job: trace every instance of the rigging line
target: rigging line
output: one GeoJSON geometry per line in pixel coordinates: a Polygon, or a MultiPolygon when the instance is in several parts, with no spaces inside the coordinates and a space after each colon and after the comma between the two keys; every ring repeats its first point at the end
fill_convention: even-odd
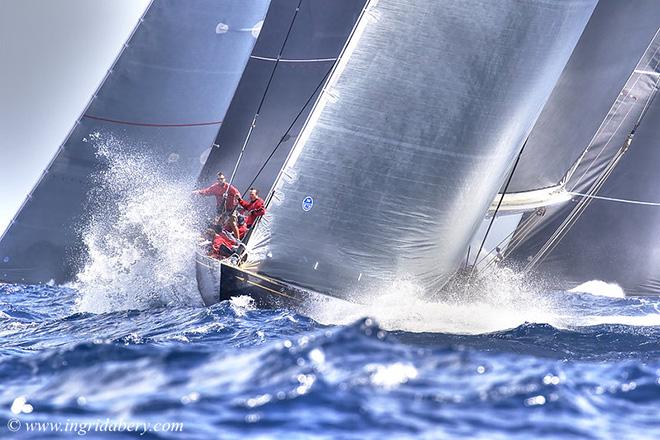
{"type": "Polygon", "coordinates": [[[512,254],[524,241],[532,232],[535,226],[537,226],[541,220],[542,216],[536,215],[530,215],[529,217],[522,221],[518,228],[514,232],[510,241],[504,253],[505,258],[512,254]]]}
{"type": "MultiPolygon", "coordinates": [[[[526,271],[545,258],[545,256],[555,248],[561,239],[563,239],[570,229],[590,204],[592,200],[583,198],[579,202],[550,238],[530,261],[526,267],[526,271]]],[[[604,170],[588,190],[588,193],[593,194],[599,191],[620,160],[630,144],[632,137],[629,135],[624,145],[620,148],[615,156],[609,162],[604,170]]]]}
{"type": "MultiPolygon", "coordinates": [[[[502,253],[501,261],[503,261],[514,249],[517,245],[516,239],[520,240],[520,236],[525,233],[526,234],[534,225],[538,218],[542,217],[545,214],[538,214],[541,209],[545,210],[545,205],[530,211],[530,215],[520,220],[518,224],[514,230],[508,234],[492,249],[483,257],[478,261],[477,265],[481,264],[485,260],[502,245],[509,240],[507,247],[502,253]]],[[[495,259],[492,259],[484,269],[487,269],[495,259]]]]}
{"type": "Polygon", "coordinates": [[[609,201],[624,203],[637,205],[652,206],[660,206],[660,202],[651,202],[635,200],[617,198],[601,196],[587,194],[575,192],[568,192],[572,195],[593,199],[609,201]]]}
{"type": "MultiPolygon", "coordinates": [[[[355,35],[358,28],[367,10],[373,5],[372,0],[367,0],[364,5],[351,31],[348,36],[336,61],[331,68],[328,74],[328,82],[332,79],[332,75],[337,69],[345,54],[350,43],[355,35]]],[[[265,201],[265,207],[268,207],[270,202],[274,196],[277,185],[284,170],[283,166],[277,175],[277,176],[269,191],[268,195],[265,201]]],[[[284,165],[285,166],[294,150],[290,150],[284,165]]],[[[323,93],[329,93],[325,87],[321,90],[321,94],[319,97],[319,101],[323,93]]],[[[313,108],[308,118],[309,119],[315,110],[315,108],[313,108]]]]}
{"type": "MultiPolygon", "coordinates": [[[[477,266],[487,259],[490,255],[492,255],[495,250],[504,244],[507,240],[513,236],[518,228],[516,227],[515,229],[506,236],[490,251],[480,260],[476,263],[477,266]]],[[[488,264],[484,269],[484,270],[488,268],[493,261],[497,258],[493,258],[488,264]]]]}
{"type": "Polygon", "coordinates": [[[254,117],[247,134],[238,158],[235,165],[227,187],[225,191],[225,197],[235,177],[239,165],[241,161],[254,129],[261,110],[277,69],[297,17],[301,7],[302,0],[299,0],[295,12],[291,21],[286,35],[281,47],[262,96],[258,106],[254,117]]]}
{"type": "Polygon", "coordinates": [[[503,201],[511,181],[521,157],[524,150],[527,144],[529,139],[529,135],[528,135],[518,154],[508,178],[497,206],[493,214],[490,222],[480,246],[476,254],[473,266],[470,273],[470,278],[474,272],[477,265],[477,261],[480,254],[496,217],[498,211],[503,201]]]}
{"type": "MultiPolygon", "coordinates": [[[[592,199],[585,199],[580,200],[580,201],[550,238],[530,261],[525,268],[525,272],[529,271],[532,267],[544,259],[547,254],[552,251],[565,236],[589,205],[592,199]]],[[[622,156],[622,154],[618,154],[608,165],[606,169],[592,186],[589,191],[592,193],[598,192],[605,182],[622,156]]]]}
{"type": "MultiPolygon", "coordinates": [[[[499,242],[496,247],[500,247],[502,245],[510,238],[511,238],[503,255],[502,261],[508,257],[519,244],[522,240],[520,237],[530,232],[533,227],[541,216],[537,215],[536,212],[527,218],[521,221],[516,229],[515,229],[499,242]]],[[[498,262],[497,258],[492,258],[481,271],[484,273],[498,262]]],[[[476,264],[481,264],[487,257],[493,253],[493,249],[476,264]]]]}
{"type": "Polygon", "coordinates": [[[263,171],[276,152],[279,148],[284,142],[292,129],[298,121],[301,116],[314,97],[321,88],[325,82],[329,75],[332,70],[332,66],[326,73],[315,89],[304,104],[289,126],[280,140],[275,147],[271,152],[255,175],[248,187],[249,188],[253,186],[259,176],[263,171]]]}

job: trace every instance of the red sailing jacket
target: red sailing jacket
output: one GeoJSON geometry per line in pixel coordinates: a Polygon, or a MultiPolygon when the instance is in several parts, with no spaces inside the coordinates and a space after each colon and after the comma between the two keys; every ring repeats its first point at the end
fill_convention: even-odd
{"type": "MultiPolygon", "coordinates": [[[[233,239],[233,235],[230,235],[224,231],[218,234],[215,234],[212,244],[212,248],[213,250],[212,255],[219,257],[229,256],[222,253],[221,246],[224,244],[227,248],[231,249],[239,243],[233,239]]],[[[246,233],[248,229],[244,224],[238,227],[239,240],[242,240],[246,233]]]]}
{"type": "Polygon", "coordinates": [[[255,199],[257,200],[251,201],[246,201],[242,199],[238,199],[240,204],[246,211],[248,215],[246,218],[246,224],[249,229],[252,226],[259,216],[263,216],[266,212],[264,205],[264,201],[260,198],[255,199]]]}
{"type": "Polygon", "coordinates": [[[222,233],[216,234],[213,240],[212,244],[213,254],[216,256],[228,256],[230,255],[224,255],[220,247],[224,244],[227,248],[231,249],[238,243],[229,236],[229,235],[222,233]]]}
{"type": "Polygon", "coordinates": [[[240,192],[234,186],[227,183],[221,184],[218,181],[207,188],[199,191],[199,194],[206,196],[213,195],[216,197],[217,208],[222,207],[223,200],[223,196],[227,191],[227,197],[225,207],[225,212],[230,212],[238,205],[238,197],[240,197],[240,192]],[[229,184],[229,190],[226,189],[229,184]]]}

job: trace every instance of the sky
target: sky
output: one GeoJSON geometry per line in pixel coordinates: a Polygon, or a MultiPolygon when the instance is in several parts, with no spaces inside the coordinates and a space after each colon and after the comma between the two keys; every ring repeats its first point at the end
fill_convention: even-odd
{"type": "Polygon", "coordinates": [[[0,104],[0,234],[4,231],[79,116],[115,59],[150,0],[0,0],[0,104]]]}

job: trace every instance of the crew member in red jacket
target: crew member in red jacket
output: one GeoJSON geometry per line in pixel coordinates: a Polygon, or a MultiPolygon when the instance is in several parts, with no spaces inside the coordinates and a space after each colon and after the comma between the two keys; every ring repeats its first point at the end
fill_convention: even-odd
{"type": "Polygon", "coordinates": [[[246,222],[247,228],[251,228],[254,223],[259,217],[264,215],[266,212],[264,205],[264,201],[259,197],[259,190],[253,187],[249,191],[249,201],[244,200],[241,198],[239,198],[239,202],[245,211],[246,217],[246,222]]]}
{"type": "Polygon", "coordinates": [[[236,187],[227,183],[224,174],[221,172],[217,172],[217,181],[210,186],[204,189],[193,191],[193,194],[197,194],[205,196],[215,196],[216,198],[217,209],[219,214],[228,214],[232,212],[237,205],[240,197],[240,193],[236,187]]]}
{"type": "Polygon", "coordinates": [[[244,237],[248,229],[243,218],[238,216],[234,213],[225,223],[222,227],[221,231],[215,234],[212,244],[212,255],[217,258],[223,258],[228,256],[232,253],[237,252],[240,242],[244,237]]]}

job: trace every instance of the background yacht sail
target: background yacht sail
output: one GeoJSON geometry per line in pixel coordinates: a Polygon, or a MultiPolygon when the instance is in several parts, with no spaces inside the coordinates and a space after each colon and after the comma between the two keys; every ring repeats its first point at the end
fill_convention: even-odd
{"type": "Polygon", "coordinates": [[[660,2],[653,0],[620,1],[616,0],[600,0],[566,67],[533,129],[509,188],[510,193],[522,192],[557,185],[571,166],[579,157],[594,135],[656,32],[660,23],[660,2]]]}
{"type": "Polygon", "coordinates": [[[470,0],[416,1],[384,0],[370,2],[326,89],[318,101],[277,182],[268,215],[261,221],[251,242],[252,254],[262,274],[336,296],[354,286],[410,275],[426,287],[439,287],[458,267],[467,246],[564,67],[594,7],[596,1],[500,1],[470,0]]]}
{"type": "Polygon", "coordinates": [[[265,163],[265,168],[258,176],[255,185],[266,190],[271,187],[320,91],[322,85],[339,54],[364,5],[365,0],[273,0],[258,41],[253,52],[207,161],[200,175],[200,182],[204,184],[214,179],[217,170],[224,170],[228,178],[237,160],[260,101],[265,98],[256,124],[239,165],[233,184],[244,191],[265,163]],[[271,159],[265,162],[298,115],[297,121],[271,159]],[[271,72],[273,76],[270,86],[266,89],[271,72]],[[281,59],[277,59],[283,47],[281,59]],[[300,2],[300,11],[295,12],[300,2]]]}
{"type": "Polygon", "coordinates": [[[84,214],[82,206],[93,183],[90,176],[101,167],[92,142],[83,142],[92,132],[111,136],[124,141],[124,147],[151,155],[158,161],[168,163],[173,172],[196,176],[204,162],[199,157],[211,143],[225,114],[257,37],[260,26],[269,5],[269,0],[252,0],[248,2],[232,0],[155,0],[149,7],[121,54],[77,123],[12,222],[0,241],[0,279],[15,282],[65,281],[73,275],[77,240],[75,226],[84,214]]]}
{"type": "Polygon", "coordinates": [[[627,293],[660,293],[660,286],[656,263],[660,245],[657,240],[657,225],[660,218],[660,201],[657,196],[657,143],[659,132],[657,128],[660,121],[657,93],[660,82],[660,34],[659,30],[613,105],[591,143],[578,162],[570,171],[565,185],[574,197],[568,205],[551,210],[543,219],[525,219],[512,239],[511,260],[522,262],[559,281],[559,286],[570,287],[594,279],[619,283],[627,293]]]}
{"type": "MultiPolygon", "coordinates": [[[[510,259],[523,266],[549,238],[559,223],[552,223],[559,217],[564,218],[574,205],[564,208],[560,205],[572,197],[566,190],[579,185],[582,191],[625,140],[643,107],[650,91],[649,78],[638,81],[642,71],[654,69],[653,48],[650,44],[660,24],[660,3],[653,0],[626,2],[615,0],[600,0],[559,80],[533,129],[492,228],[482,254],[477,258],[476,252],[490,219],[486,219],[484,226],[473,241],[469,262],[488,262],[496,257],[495,247],[513,254],[510,259]],[[597,153],[604,146],[611,151],[600,155],[600,165],[592,168],[578,185],[584,169],[572,180],[566,180],[569,170],[588,146],[597,153]],[[523,222],[512,221],[513,215],[520,219],[520,212],[531,211],[539,207],[545,207],[543,218],[533,213],[525,215],[523,222]]],[[[499,193],[491,207],[496,206],[500,199],[499,193]]],[[[588,167],[592,160],[585,158],[588,167]]]]}

